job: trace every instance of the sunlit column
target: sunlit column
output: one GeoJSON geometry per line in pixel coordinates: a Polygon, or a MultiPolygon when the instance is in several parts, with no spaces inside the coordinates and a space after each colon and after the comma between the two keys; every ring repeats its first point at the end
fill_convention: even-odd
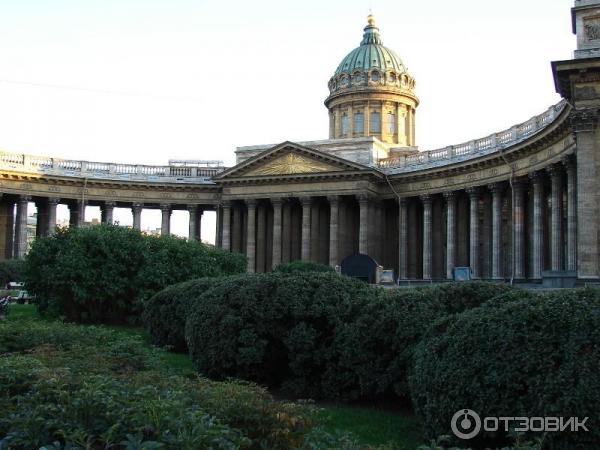
{"type": "Polygon", "coordinates": [[[132,205],[133,225],[133,229],[140,231],[141,229],[141,215],[143,208],[143,204],[139,203],[135,203],[132,205]]]}
{"type": "Polygon", "coordinates": [[[544,180],[543,173],[538,171],[531,174],[530,175],[533,185],[533,224],[532,247],[532,268],[531,279],[541,279],[541,275],[543,264],[543,242],[544,238],[543,233],[543,216],[544,210],[543,206],[544,196],[544,180]]]}
{"type": "Polygon", "coordinates": [[[447,239],[446,260],[446,279],[453,279],[453,270],[456,264],[456,217],[457,203],[456,192],[452,191],[443,193],[447,203],[447,224],[446,235],[447,239]]]}
{"type": "Polygon", "coordinates": [[[358,195],[357,198],[359,205],[359,253],[366,255],[368,254],[368,238],[369,234],[368,225],[369,195],[358,195]]]}
{"type": "Polygon", "coordinates": [[[114,208],[117,204],[113,201],[107,201],[102,205],[101,212],[101,221],[103,224],[107,224],[112,225],[114,222],[114,208]]]}
{"type": "Polygon", "coordinates": [[[479,191],[478,187],[468,188],[467,191],[470,201],[470,232],[469,247],[470,265],[474,278],[480,278],[479,259],[479,191]]]}
{"type": "Polygon", "coordinates": [[[172,208],[170,204],[160,204],[161,214],[161,235],[165,236],[170,234],[170,223],[172,208]]]}
{"type": "Polygon", "coordinates": [[[300,199],[302,207],[302,220],[301,243],[301,261],[310,261],[310,250],[311,228],[311,219],[312,197],[305,197],[300,199]]]}
{"type": "Polygon", "coordinates": [[[502,279],[502,212],[502,194],[505,186],[501,183],[495,183],[489,186],[489,188],[492,194],[492,269],[492,279],[502,279]]]}
{"type": "Polygon", "coordinates": [[[566,169],[567,177],[567,270],[572,271],[577,271],[577,201],[576,178],[576,156],[570,156],[563,161],[566,169]]]}
{"type": "Polygon", "coordinates": [[[198,209],[198,205],[188,205],[187,209],[188,209],[189,213],[188,232],[188,240],[191,241],[197,240],[197,223],[198,215],[197,217],[198,209]]]}
{"type": "Polygon", "coordinates": [[[48,215],[47,217],[48,221],[47,228],[47,232],[49,236],[56,234],[57,220],[57,207],[60,202],[60,198],[48,198],[48,215]]]}
{"type": "Polygon", "coordinates": [[[17,208],[15,230],[15,258],[22,258],[25,256],[27,249],[27,227],[28,205],[31,200],[31,196],[20,195],[17,204],[17,208]]]}
{"type": "Polygon", "coordinates": [[[248,261],[248,272],[253,274],[256,270],[256,209],[257,201],[252,199],[253,200],[246,200],[247,212],[247,226],[246,249],[246,254],[248,261]]]}
{"type": "Polygon", "coordinates": [[[329,237],[329,265],[332,267],[336,267],[339,263],[338,257],[339,235],[339,196],[329,196],[327,197],[330,207],[329,237]]]}

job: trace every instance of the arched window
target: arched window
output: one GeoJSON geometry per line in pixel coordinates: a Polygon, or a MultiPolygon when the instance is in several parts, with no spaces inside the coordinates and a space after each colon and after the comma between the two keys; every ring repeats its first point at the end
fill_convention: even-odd
{"type": "Polygon", "coordinates": [[[342,136],[346,136],[348,134],[349,126],[348,117],[347,113],[343,113],[342,115],[341,130],[342,136]]]}
{"type": "Polygon", "coordinates": [[[370,123],[370,131],[374,133],[381,133],[381,120],[380,113],[377,111],[373,111],[371,112],[370,123]]]}
{"type": "Polygon", "coordinates": [[[354,114],[354,132],[357,133],[364,133],[364,117],[363,112],[359,111],[354,114]]]}
{"type": "Polygon", "coordinates": [[[389,111],[387,117],[388,115],[388,133],[392,135],[396,133],[396,114],[395,114],[391,111],[389,111]]]}

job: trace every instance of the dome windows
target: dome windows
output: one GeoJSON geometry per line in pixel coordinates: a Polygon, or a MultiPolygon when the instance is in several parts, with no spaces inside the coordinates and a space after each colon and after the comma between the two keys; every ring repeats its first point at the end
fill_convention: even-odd
{"type": "Polygon", "coordinates": [[[387,130],[388,134],[392,135],[396,134],[396,115],[393,111],[389,111],[387,115],[388,128],[387,130]]]}
{"type": "Polygon", "coordinates": [[[370,131],[373,133],[381,133],[381,116],[379,112],[380,111],[371,111],[370,120],[370,131]]]}
{"type": "Polygon", "coordinates": [[[341,124],[341,131],[342,137],[346,137],[348,135],[349,129],[349,123],[348,116],[346,112],[345,111],[342,115],[341,124]]]}
{"type": "Polygon", "coordinates": [[[364,132],[364,115],[362,111],[357,111],[354,115],[354,133],[357,134],[363,134],[364,132]]]}
{"type": "Polygon", "coordinates": [[[381,78],[381,77],[378,71],[373,71],[370,76],[372,82],[379,82],[381,78]]]}

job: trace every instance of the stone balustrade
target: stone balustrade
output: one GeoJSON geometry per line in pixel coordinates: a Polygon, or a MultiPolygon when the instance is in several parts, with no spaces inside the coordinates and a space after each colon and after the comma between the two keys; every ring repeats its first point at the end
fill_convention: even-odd
{"type": "Polygon", "coordinates": [[[0,170],[13,170],[23,173],[64,177],[73,177],[122,181],[141,181],[171,183],[212,184],[211,178],[227,169],[224,167],[183,166],[177,165],[158,166],[146,165],[140,165],[73,160],[16,153],[0,152],[0,170]]]}
{"type": "Polygon", "coordinates": [[[429,151],[424,151],[411,155],[380,160],[378,166],[387,173],[392,174],[420,170],[428,166],[437,166],[444,165],[497,152],[507,147],[515,145],[529,138],[552,124],[568,104],[563,100],[550,108],[543,113],[508,129],[480,139],[429,151]]]}

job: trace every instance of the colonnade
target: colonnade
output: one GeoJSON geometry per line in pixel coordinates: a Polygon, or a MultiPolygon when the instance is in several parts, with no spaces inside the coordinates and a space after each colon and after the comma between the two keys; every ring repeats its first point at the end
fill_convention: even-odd
{"type": "Polygon", "coordinates": [[[223,201],[218,210],[217,244],[224,248],[247,254],[250,272],[264,272],[283,262],[296,260],[313,261],[336,266],[344,257],[357,253],[368,254],[386,268],[393,268],[399,279],[452,279],[454,267],[467,266],[471,267],[473,279],[494,279],[541,280],[543,270],[576,271],[577,259],[576,167],[574,159],[570,157],[562,162],[522,177],[480,186],[474,185],[458,190],[407,197],[382,199],[372,194],[301,197],[239,199],[223,201]]]}
{"type": "Polygon", "coordinates": [[[114,208],[130,208],[133,220],[133,229],[141,230],[141,218],[143,209],[161,209],[161,236],[170,234],[171,215],[174,209],[187,209],[189,213],[189,239],[201,241],[202,217],[205,210],[214,209],[213,205],[175,205],[171,204],[147,205],[140,203],[125,203],[112,201],[92,202],[77,200],[63,200],[59,198],[35,197],[27,195],[17,195],[1,194],[2,198],[0,202],[0,258],[21,258],[26,254],[28,246],[27,238],[28,222],[28,207],[31,202],[35,203],[37,214],[35,225],[35,236],[46,236],[54,234],[57,228],[57,209],[59,204],[65,204],[69,210],[69,227],[82,227],[85,222],[85,210],[87,206],[100,206],[101,224],[114,224],[114,208]]]}

